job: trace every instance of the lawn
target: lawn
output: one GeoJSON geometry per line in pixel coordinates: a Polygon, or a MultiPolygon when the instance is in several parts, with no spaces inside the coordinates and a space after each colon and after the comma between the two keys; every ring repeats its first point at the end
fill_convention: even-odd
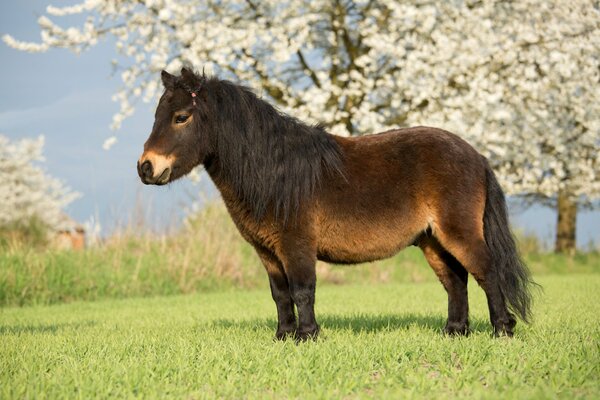
{"type": "Polygon", "coordinates": [[[216,398],[442,398],[600,398],[600,274],[542,275],[536,279],[544,288],[544,294],[538,294],[533,325],[518,324],[515,338],[492,339],[483,292],[470,281],[472,335],[466,338],[449,338],[440,333],[446,317],[446,294],[437,282],[372,284],[318,287],[317,295],[317,317],[322,326],[322,336],[315,342],[296,344],[292,341],[274,343],[275,309],[266,286],[263,290],[229,289],[225,291],[163,297],[120,299],[0,309],[0,398],[216,398]]]}

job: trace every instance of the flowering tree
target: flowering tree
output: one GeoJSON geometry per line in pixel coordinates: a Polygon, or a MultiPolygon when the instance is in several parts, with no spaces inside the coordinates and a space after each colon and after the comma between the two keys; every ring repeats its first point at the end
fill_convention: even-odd
{"type": "Polygon", "coordinates": [[[28,223],[33,217],[41,222],[48,228],[55,230],[69,230],[71,226],[64,226],[68,222],[63,212],[64,207],[80,195],[73,192],[58,180],[50,176],[41,168],[34,163],[43,161],[42,151],[44,144],[44,139],[42,135],[36,139],[24,139],[16,141],[12,141],[0,134],[0,196],[0,228],[20,223],[28,223]]]}
{"type": "MultiPolygon", "coordinates": [[[[528,0],[517,2],[486,2],[466,13],[445,15],[459,19],[463,30],[442,30],[439,34],[449,34],[444,38],[436,38],[452,48],[448,55],[454,59],[445,77],[449,83],[439,90],[436,102],[429,102],[422,115],[412,115],[409,121],[423,121],[428,117],[430,123],[451,127],[458,132],[464,132],[488,157],[501,178],[506,191],[558,208],[558,219],[555,249],[561,252],[574,250],[577,206],[590,207],[600,196],[600,165],[597,155],[600,151],[600,35],[600,14],[597,3],[582,1],[565,2],[555,1],[548,2],[528,0]]],[[[428,63],[442,62],[435,58],[428,63]]]]}
{"type": "Polygon", "coordinates": [[[323,121],[334,134],[356,135],[399,126],[422,124],[444,127],[467,138],[489,157],[508,193],[558,206],[559,224],[556,249],[560,251],[573,248],[577,205],[591,205],[600,195],[600,166],[595,157],[599,150],[600,106],[598,86],[600,43],[600,15],[597,3],[591,0],[562,1],[527,0],[516,2],[486,0],[449,2],[400,2],[393,0],[213,0],[201,2],[189,0],[88,0],[70,7],[47,7],[48,15],[58,17],[77,13],[87,18],[81,27],[62,28],[44,15],[38,20],[43,35],[40,43],[24,43],[5,34],[4,41],[17,49],[34,52],[60,46],[78,52],[93,46],[101,37],[114,36],[119,59],[113,62],[122,72],[123,89],[114,95],[121,106],[113,121],[114,129],[133,112],[132,104],[138,99],[149,101],[157,97],[159,89],[158,72],[163,68],[174,71],[186,63],[260,87],[264,95],[284,110],[309,121],[323,121]]]}

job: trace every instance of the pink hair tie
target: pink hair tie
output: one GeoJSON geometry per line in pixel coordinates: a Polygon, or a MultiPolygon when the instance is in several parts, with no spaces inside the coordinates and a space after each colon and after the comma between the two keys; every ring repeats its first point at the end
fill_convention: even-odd
{"type": "Polygon", "coordinates": [[[191,95],[193,99],[193,105],[196,106],[196,100],[195,102],[196,93],[194,92],[192,92],[191,95]]]}

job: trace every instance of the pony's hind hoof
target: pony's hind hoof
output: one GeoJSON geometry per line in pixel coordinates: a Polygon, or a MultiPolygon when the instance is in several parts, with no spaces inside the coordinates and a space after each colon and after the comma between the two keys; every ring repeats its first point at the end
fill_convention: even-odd
{"type": "Polygon", "coordinates": [[[499,321],[493,324],[494,332],[493,331],[494,337],[513,337],[514,333],[513,332],[514,328],[516,325],[516,320],[512,314],[508,314],[508,319],[499,321]]]}
{"type": "Polygon", "coordinates": [[[511,338],[514,336],[512,329],[494,329],[493,334],[494,337],[496,338],[500,338],[504,337],[511,338]]]}

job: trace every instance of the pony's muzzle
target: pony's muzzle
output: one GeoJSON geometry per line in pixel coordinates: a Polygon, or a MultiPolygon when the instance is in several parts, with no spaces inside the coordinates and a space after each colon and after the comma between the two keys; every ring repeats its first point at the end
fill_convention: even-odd
{"type": "Polygon", "coordinates": [[[166,157],[157,155],[153,153],[149,154],[144,153],[137,163],[137,170],[140,178],[144,184],[148,184],[163,185],[169,182],[171,175],[172,169],[170,165],[170,160],[166,157]]]}

